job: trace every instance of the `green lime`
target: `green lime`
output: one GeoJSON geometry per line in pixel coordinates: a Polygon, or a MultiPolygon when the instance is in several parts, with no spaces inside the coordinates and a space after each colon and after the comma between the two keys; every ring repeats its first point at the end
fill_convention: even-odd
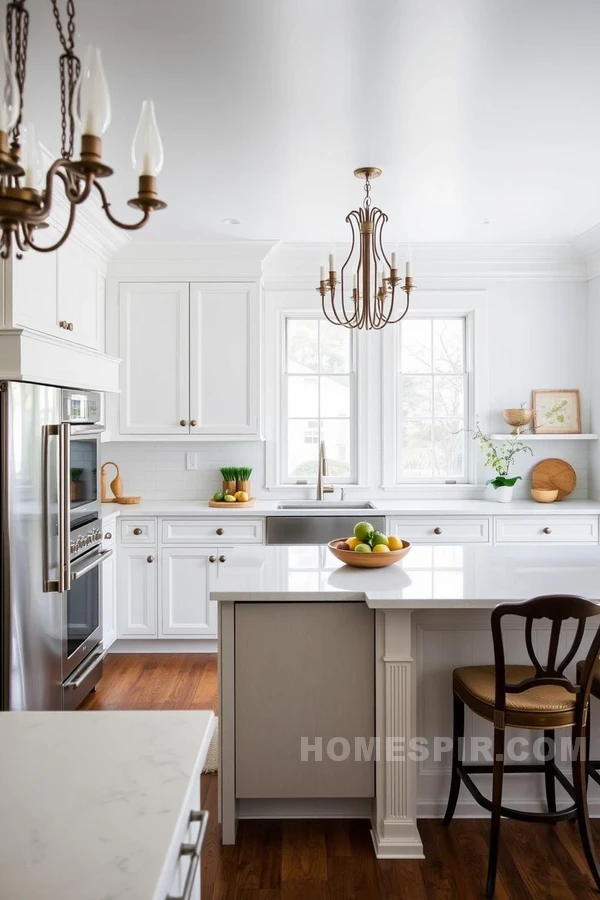
{"type": "Polygon", "coordinates": [[[381,532],[375,531],[371,538],[371,544],[373,547],[377,545],[382,545],[389,546],[389,541],[387,536],[381,532]]]}
{"type": "Polygon", "coordinates": [[[374,530],[372,525],[367,522],[358,522],[354,528],[354,535],[361,541],[365,541],[369,539],[373,533],[374,530]]]}
{"type": "Polygon", "coordinates": [[[224,499],[224,495],[222,492],[218,491],[214,494],[213,499],[213,501],[218,502],[222,502],[224,499]]]}
{"type": "Polygon", "coordinates": [[[371,547],[369,544],[365,543],[361,543],[356,546],[355,551],[355,552],[360,553],[371,553],[372,551],[371,547]]]}

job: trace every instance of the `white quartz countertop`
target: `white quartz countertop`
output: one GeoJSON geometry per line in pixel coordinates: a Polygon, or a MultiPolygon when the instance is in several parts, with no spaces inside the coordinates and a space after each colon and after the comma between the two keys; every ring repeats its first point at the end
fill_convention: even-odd
{"type": "Polygon", "coordinates": [[[588,500],[566,500],[549,504],[540,504],[530,500],[518,500],[508,503],[482,500],[448,499],[444,500],[374,500],[374,509],[357,508],[349,504],[347,508],[278,509],[279,503],[292,501],[270,500],[257,500],[255,507],[244,507],[212,508],[208,506],[208,501],[164,500],[157,501],[147,500],[135,505],[115,505],[107,504],[102,507],[103,517],[117,513],[122,517],[157,516],[206,516],[214,518],[240,517],[337,515],[352,516],[368,520],[369,515],[422,515],[426,516],[463,515],[483,516],[500,515],[527,515],[546,516],[587,514],[600,515],[600,502],[588,500]]]}
{"type": "Polygon", "coordinates": [[[214,726],[214,716],[210,711],[178,712],[101,712],[0,712],[0,897],[8,900],[164,900],[170,885],[165,883],[164,865],[182,816],[188,814],[184,804],[195,779],[199,778],[214,726]]]}
{"type": "Polygon", "coordinates": [[[498,602],[523,600],[537,595],[553,593],[575,593],[600,601],[600,546],[494,546],[479,544],[434,545],[416,544],[400,563],[382,569],[359,569],[341,565],[325,546],[258,546],[237,548],[219,568],[218,589],[211,593],[211,599],[218,602],[337,601],[351,600],[364,601],[372,608],[391,609],[482,609],[494,607],[498,602]]]}

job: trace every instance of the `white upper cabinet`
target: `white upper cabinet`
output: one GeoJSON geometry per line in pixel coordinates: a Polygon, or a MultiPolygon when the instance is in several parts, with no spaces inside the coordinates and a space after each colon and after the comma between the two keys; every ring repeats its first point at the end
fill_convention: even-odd
{"type": "MultiPolygon", "coordinates": [[[[53,252],[45,253],[28,250],[22,260],[14,259],[5,263],[12,269],[12,323],[5,311],[5,327],[13,326],[31,329],[48,335],[59,336],[57,265],[57,254],[53,252]]],[[[59,233],[51,227],[43,231],[43,244],[50,245],[59,238],[59,233]]]]}
{"type": "Polygon", "coordinates": [[[78,344],[94,349],[100,349],[102,340],[104,309],[103,283],[93,258],[76,243],[68,241],[57,253],[58,287],[58,324],[64,337],[78,344]]]}
{"type": "Polygon", "coordinates": [[[243,440],[260,438],[260,299],[258,283],[188,282],[121,282],[112,296],[118,296],[118,315],[110,317],[118,329],[117,354],[122,360],[118,424],[113,420],[110,438],[123,439],[130,435],[138,435],[140,439],[169,436],[198,440],[243,440]]]}
{"type": "Polygon", "coordinates": [[[201,435],[238,435],[257,436],[259,432],[260,344],[260,323],[258,290],[254,284],[192,283],[190,287],[190,411],[191,433],[201,435]]]}
{"type": "Polygon", "coordinates": [[[119,286],[119,354],[122,359],[119,428],[121,434],[156,435],[168,435],[189,434],[189,285],[185,283],[124,283],[119,286]]]}

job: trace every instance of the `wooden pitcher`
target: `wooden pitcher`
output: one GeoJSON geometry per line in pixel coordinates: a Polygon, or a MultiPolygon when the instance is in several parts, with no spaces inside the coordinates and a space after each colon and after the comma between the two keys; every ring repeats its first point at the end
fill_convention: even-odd
{"type": "Polygon", "coordinates": [[[101,503],[111,503],[118,502],[119,498],[122,497],[122,484],[119,467],[115,462],[108,461],[101,466],[101,503]],[[110,489],[113,494],[113,498],[108,498],[106,491],[106,466],[114,466],[116,470],[116,475],[110,484],[110,489]]]}

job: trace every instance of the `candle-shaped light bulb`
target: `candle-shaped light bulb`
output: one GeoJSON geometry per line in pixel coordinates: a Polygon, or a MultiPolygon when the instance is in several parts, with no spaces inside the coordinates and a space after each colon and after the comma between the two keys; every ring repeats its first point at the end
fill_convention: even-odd
{"type": "Polygon", "coordinates": [[[353,290],[356,290],[357,288],[357,277],[355,273],[353,276],[353,290]]]}
{"type": "Polygon", "coordinates": [[[391,255],[391,268],[393,269],[397,269],[397,254],[394,250],[391,255]]]}
{"type": "Polygon", "coordinates": [[[407,249],[406,261],[405,266],[405,272],[406,278],[411,277],[411,273],[412,251],[410,245],[407,249]]]}
{"type": "Polygon", "coordinates": [[[132,162],[137,174],[141,176],[157,176],[163,167],[164,154],[162,142],[156,121],[153,100],[143,101],[140,116],[133,141],[132,150],[132,162]]]}
{"type": "Polygon", "coordinates": [[[24,171],[23,186],[35,190],[39,190],[42,182],[44,173],[43,168],[43,162],[40,144],[37,139],[33,123],[28,122],[26,128],[22,145],[21,162],[24,171]]]}
{"type": "Polygon", "coordinates": [[[334,256],[334,254],[330,252],[329,257],[329,271],[331,272],[335,271],[334,256]]]}
{"type": "Polygon", "coordinates": [[[110,97],[102,63],[100,50],[89,45],[82,65],[80,75],[74,90],[72,110],[76,123],[82,134],[100,137],[104,134],[110,124],[111,116],[111,108],[110,97]]]}
{"type": "Polygon", "coordinates": [[[11,132],[15,125],[18,118],[20,106],[20,93],[14,67],[10,59],[5,31],[0,42],[0,55],[2,64],[0,66],[0,130],[7,134],[11,132]]]}
{"type": "Polygon", "coordinates": [[[325,275],[325,266],[321,265],[323,266],[320,266],[320,280],[321,282],[325,281],[326,276],[325,275]]]}

